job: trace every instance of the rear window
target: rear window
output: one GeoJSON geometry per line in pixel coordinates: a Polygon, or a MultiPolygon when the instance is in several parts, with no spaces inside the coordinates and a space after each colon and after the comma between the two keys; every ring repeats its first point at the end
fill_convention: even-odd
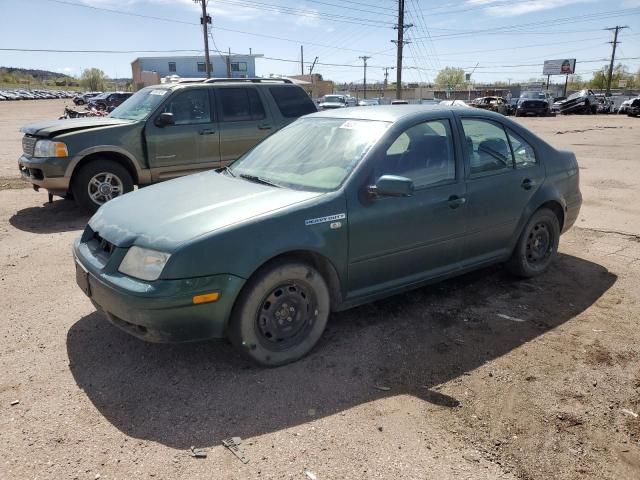
{"type": "Polygon", "coordinates": [[[316,107],[305,91],[301,88],[295,87],[279,86],[281,87],[270,87],[269,90],[275,102],[283,117],[288,118],[296,118],[317,111],[316,107]]]}

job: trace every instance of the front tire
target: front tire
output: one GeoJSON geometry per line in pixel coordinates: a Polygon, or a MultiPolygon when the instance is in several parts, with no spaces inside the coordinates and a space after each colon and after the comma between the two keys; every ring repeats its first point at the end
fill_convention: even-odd
{"type": "Polygon", "coordinates": [[[251,359],[261,365],[271,367],[283,365],[297,360],[309,353],[320,338],[326,326],[330,311],[330,297],[326,282],[316,269],[304,263],[296,261],[292,262],[277,262],[260,270],[249,280],[237,300],[233,311],[228,329],[228,336],[233,345],[251,359]]]}
{"type": "Polygon", "coordinates": [[[74,176],[72,183],[72,190],[73,196],[79,206],[89,213],[94,213],[101,206],[108,201],[129,192],[133,190],[133,179],[127,169],[118,163],[110,160],[102,159],[96,159],[83,166],[74,176]]]}
{"type": "Polygon", "coordinates": [[[560,230],[559,220],[554,212],[546,208],[542,208],[534,213],[525,227],[507,264],[508,270],[513,274],[520,277],[528,278],[540,275],[547,270],[557,251],[559,242],[560,230]]]}

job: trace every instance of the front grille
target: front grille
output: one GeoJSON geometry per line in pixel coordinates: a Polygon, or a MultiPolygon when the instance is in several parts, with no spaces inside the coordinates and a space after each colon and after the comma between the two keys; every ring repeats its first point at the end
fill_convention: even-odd
{"type": "Polygon", "coordinates": [[[544,108],[547,104],[546,102],[534,101],[526,101],[522,104],[524,108],[544,108]]]}
{"type": "Polygon", "coordinates": [[[100,236],[98,232],[94,232],[93,234],[87,242],[87,245],[92,254],[104,264],[106,263],[116,249],[116,246],[110,242],[100,236]]]}
{"type": "Polygon", "coordinates": [[[35,146],[37,139],[38,138],[26,135],[25,135],[22,140],[23,153],[29,156],[33,156],[34,152],[35,146]]]}

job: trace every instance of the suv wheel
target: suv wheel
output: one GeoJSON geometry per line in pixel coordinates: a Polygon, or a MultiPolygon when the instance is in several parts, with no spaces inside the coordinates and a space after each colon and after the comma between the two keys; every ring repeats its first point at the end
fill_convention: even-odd
{"type": "Polygon", "coordinates": [[[560,233],[559,221],[555,213],[547,208],[543,208],[535,212],[525,227],[507,265],[508,270],[514,275],[527,278],[539,275],[546,271],[557,251],[560,233]]]}
{"type": "Polygon", "coordinates": [[[250,279],[236,302],[228,330],[228,335],[233,345],[257,363],[266,366],[279,366],[295,361],[307,354],[317,343],[326,326],[330,310],[329,290],[321,274],[311,266],[298,262],[287,263],[279,262],[259,271],[250,279]]]}
{"type": "Polygon", "coordinates": [[[83,166],[74,176],[72,184],[72,190],[73,196],[80,207],[91,213],[95,212],[101,205],[114,198],[120,196],[133,190],[133,180],[126,168],[114,161],[103,159],[96,159],[83,166]]]}

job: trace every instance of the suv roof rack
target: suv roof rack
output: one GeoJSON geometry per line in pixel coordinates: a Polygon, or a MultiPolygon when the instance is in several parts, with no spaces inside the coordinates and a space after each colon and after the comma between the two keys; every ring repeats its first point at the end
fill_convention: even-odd
{"type": "Polygon", "coordinates": [[[212,78],[204,80],[204,83],[226,83],[224,82],[232,83],[236,82],[255,83],[285,83],[290,84],[294,83],[289,79],[283,78],[212,78]]]}

